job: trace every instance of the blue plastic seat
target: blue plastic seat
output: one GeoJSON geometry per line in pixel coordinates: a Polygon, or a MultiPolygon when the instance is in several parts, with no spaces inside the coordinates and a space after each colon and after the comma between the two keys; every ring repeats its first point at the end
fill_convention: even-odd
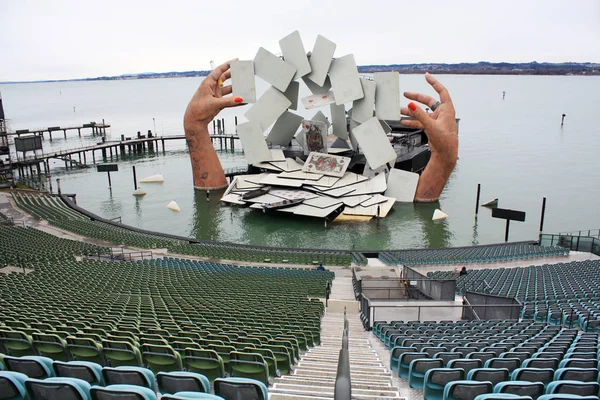
{"type": "Polygon", "coordinates": [[[422,358],[426,358],[428,357],[427,353],[421,352],[406,352],[401,354],[400,354],[398,362],[398,373],[399,377],[408,379],[409,375],[409,370],[410,364],[413,360],[422,358]]]}
{"type": "Polygon", "coordinates": [[[8,371],[0,371],[0,399],[5,400],[25,400],[27,395],[25,387],[25,382],[28,378],[27,375],[18,372],[8,371]]]}
{"type": "Polygon", "coordinates": [[[511,372],[520,367],[521,363],[521,360],[517,358],[494,358],[487,360],[484,366],[487,368],[506,368],[511,372]]]}
{"type": "Polygon", "coordinates": [[[545,394],[541,396],[536,400],[599,400],[599,396],[581,396],[569,394],[545,394]]]}
{"type": "Polygon", "coordinates": [[[225,400],[224,398],[213,394],[196,392],[183,391],[173,394],[163,395],[160,400],[181,400],[194,399],[215,400],[225,400]]]}
{"type": "Polygon", "coordinates": [[[91,385],[97,385],[104,386],[104,380],[102,374],[102,366],[93,362],[81,361],[71,361],[67,362],[57,361],[53,361],[53,367],[56,377],[65,377],[81,379],[87,382],[91,385]]]}
{"type": "Polygon", "coordinates": [[[105,387],[97,386],[92,387],[90,391],[91,397],[92,400],[157,400],[156,392],[146,387],[122,384],[118,384],[116,385],[110,385],[105,387]]]}
{"type": "Polygon", "coordinates": [[[30,378],[25,383],[26,390],[30,399],[37,400],[89,400],[91,385],[83,380],[73,378],[51,377],[43,380],[30,378]]]}
{"type": "Polygon", "coordinates": [[[462,368],[467,375],[472,369],[480,368],[484,365],[480,359],[466,359],[460,358],[462,359],[458,359],[450,360],[447,365],[450,368],[462,368]]]}
{"type": "Polygon", "coordinates": [[[515,381],[499,382],[494,387],[494,393],[507,393],[512,394],[529,396],[536,399],[544,393],[545,385],[541,382],[515,381]]]}
{"type": "Polygon", "coordinates": [[[227,400],[268,400],[268,392],[265,384],[257,380],[246,378],[217,378],[214,382],[214,393],[218,396],[220,396],[227,400]]]}
{"type": "Polygon", "coordinates": [[[106,385],[131,385],[149,388],[150,389],[155,392],[157,391],[156,381],[151,370],[141,367],[120,366],[115,368],[109,367],[104,367],[102,370],[102,374],[106,385]]]}
{"type": "Polygon", "coordinates": [[[412,388],[423,388],[424,382],[425,373],[430,369],[443,367],[443,360],[439,359],[427,358],[420,359],[416,359],[411,362],[409,366],[409,386],[412,388]]]}
{"type": "Polygon", "coordinates": [[[554,381],[549,384],[546,389],[546,394],[570,394],[582,396],[598,396],[600,388],[600,385],[596,382],[563,381],[554,381]]]}
{"type": "Polygon", "coordinates": [[[572,367],[583,368],[599,368],[600,366],[598,360],[588,359],[569,358],[560,361],[558,368],[554,369],[563,368],[568,368],[572,367]]]}
{"type": "Polygon", "coordinates": [[[460,380],[458,381],[449,382],[444,389],[443,400],[474,400],[477,395],[493,393],[493,387],[491,382],[487,381],[480,381],[460,380]]]}
{"type": "Polygon", "coordinates": [[[482,394],[475,397],[475,400],[534,400],[529,396],[512,394],[508,393],[493,393],[489,394],[482,394]]]}
{"type": "Polygon", "coordinates": [[[5,356],[3,361],[8,370],[25,374],[30,378],[43,379],[55,376],[52,366],[52,361],[50,358],[38,356],[25,356],[19,357],[5,356]]]}
{"type": "Polygon", "coordinates": [[[521,367],[526,368],[550,368],[554,369],[558,368],[559,364],[559,359],[555,358],[530,358],[522,361],[521,367]]]}
{"type": "Polygon", "coordinates": [[[461,380],[465,380],[465,374],[464,370],[456,368],[432,368],[425,373],[423,391],[424,400],[442,400],[443,398],[444,388],[446,384],[452,381],[461,380]]]}
{"type": "Polygon", "coordinates": [[[192,372],[177,371],[175,372],[159,372],[156,376],[159,390],[161,394],[174,394],[180,392],[199,392],[210,393],[210,383],[207,377],[201,374],[192,372]]]}

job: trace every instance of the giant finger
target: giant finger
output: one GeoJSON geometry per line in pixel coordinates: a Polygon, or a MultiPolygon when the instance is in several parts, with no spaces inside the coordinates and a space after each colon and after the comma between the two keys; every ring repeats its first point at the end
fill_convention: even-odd
{"type": "Polygon", "coordinates": [[[425,77],[427,81],[434,89],[440,96],[440,99],[441,103],[451,102],[451,98],[447,89],[435,78],[430,74],[426,72],[425,77]]]}
{"type": "Polygon", "coordinates": [[[404,92],[404,96],[409,99],[412,100],[417,101],[423,104],[428,107],[431,107],[436,101],[434,98],[428,95],[423,94],[414,92],[404,92]]]}
{"type": "Polygon", "coordinates": [[[400,124],[407,127],[417,129],[424,129],[423,125],[418,121],[417,120],[413,120],[403,119],[404,120],[400,120],[400,124]]]}
{"type": "Polygon", "coordinates": [[[228,85],[221,88],[220,87],[221,92],[221,96],[224,96],[232,93],[232,86],[230,85],[228,85]]]}
{"type": "Polygon", "coordinates": [[[223,82],[224,82],[231,78],[231,69],[229,69],[220,77],[223,82]]]}
{"type": "Polygon", "coordinates": [[[235,96],[228,96],[230,97],[226,97],[216,98],[215,100],[221,109],[231,107],[237,107],[235,106],[245,105],[242,98],[238,96],[234,97],[235,96]]]}
{"type": "Polygon", "coordinates": [[[409,114],[408,115],[415,118],[422,124],[425,131],[433,128],[434,121],[428,113],[427,113],[421,108],[412,102],[408,106],[408,110],[409,114]]]}
{"type": "Polygon", "coordinates": [[[216,82],[230,67],[230,62],[234,60],[230,60],[220,65],[211,72],[208,76],[209,77],[216,82]]]}

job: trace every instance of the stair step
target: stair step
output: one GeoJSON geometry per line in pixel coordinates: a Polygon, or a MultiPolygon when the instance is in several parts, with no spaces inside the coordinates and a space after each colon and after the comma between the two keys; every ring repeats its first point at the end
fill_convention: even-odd
{"type": "MultiPolygon", "coordinates": [[[[334,395],[334,387],[313,386],[305,385],[293,385],[295,386],[284,388],[271,388],[270,393],[276,393],[282,391],[286,393],[297,393],[301,394],[308,393],[314,393],[320,395],[334,395]]],[[[389,391],[362,389],[352,387],[352,395],[363,395],[381,397],[398,397],[400,393],[396,390],[389,391]]]]}

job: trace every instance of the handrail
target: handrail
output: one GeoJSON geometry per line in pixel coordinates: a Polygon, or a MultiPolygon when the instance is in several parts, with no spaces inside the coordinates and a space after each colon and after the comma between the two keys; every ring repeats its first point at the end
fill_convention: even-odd
{"type": "Polygon", "coordinates": [[[349,324],[346,315],[346,308],[344,308],[344,328],[342,338],[342,347],[339,354],[337,371],[334,392],[334,400],[351,400],[351,385],[350,366],[348,344],[349,324]]]}
{"type": "Polygon", "coordinates": [[[600,229],[587,229],[589,230],[584,230],[565,232],[559,232],[558,235],[577,236],[591,237],[595,237],[600,239],[600,229]]]}

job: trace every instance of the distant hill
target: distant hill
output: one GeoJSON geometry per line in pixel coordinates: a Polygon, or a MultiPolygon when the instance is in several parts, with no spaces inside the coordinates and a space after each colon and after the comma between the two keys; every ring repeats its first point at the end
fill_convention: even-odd
{"type": "MultiPolygon", "coordinates": [[[[482,61],[475,63],[459,63],[455,64],[435,63],[403,64],[379,65],[363,65],[358,67],[359,73],[367,73],[387,71],[397,71],[403,74],[419,74],[427,72],[439,74],[464,74],[487,75],[600,75],[600,63],[580,63],[570,62],[558,63],[534,62],[525,63],[487,62],[482,61]]],[[[192,71],[149,72],[126,74],[115,76],[104,76],[92,78],[70,79],[64,81],[90,81],[113,80],[152,79],[186,77],[199,77],[208,75],[210,70],[192,71]]],[[[59,80],[48,80],[43,82],[53,82],[59,80]]],[[[0,82],[1,83],[12,83],[10,82],[0,82]]]]}

